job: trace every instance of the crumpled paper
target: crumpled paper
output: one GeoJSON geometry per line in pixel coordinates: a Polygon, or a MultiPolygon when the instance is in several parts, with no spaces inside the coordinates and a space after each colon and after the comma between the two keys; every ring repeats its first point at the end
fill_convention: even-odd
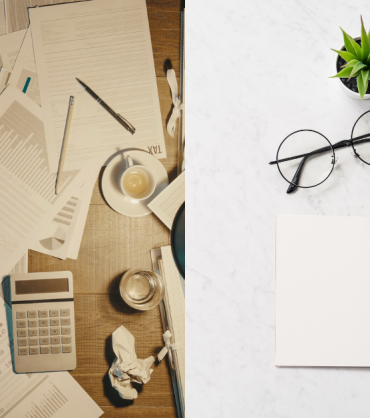
{"type": "Polygon", "coordinates": [[[135,350],[135,341],[134,336],[123,326],[121,326],[113,332],[112,339],[113,349],[116,355],[116,358],[109,371],[109,376],[112,386],[118,391],[121,398],[129,400],[137,399],[138,393],[131,383],[135,382],[140,384],[144,384],[148,382],[153,371],[150,367],[151,367],[155,359],[151,356],[143,360],[137,358],[135,350]]]}

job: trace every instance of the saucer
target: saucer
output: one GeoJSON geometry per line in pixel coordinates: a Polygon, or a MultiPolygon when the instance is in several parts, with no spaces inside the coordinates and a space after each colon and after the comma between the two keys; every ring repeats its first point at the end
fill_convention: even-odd
{"type": "Polygon", "coordinates": [[[124,150],[111,157],[104,171],[101,183],[102,192],[106,201],[112,209],[121,214],[130,217],[140,217],[148,215],[153,212],[146,206],[160,193],[168,186],[168,178],[166,170],[161,162],[155,157],[147,152],[140,150],[124,150]],[[141,202],[133,202],[121,192],[119,185],[120,174],[126,169],[126,158],[129,154],[135,164],[142,165],[148,168],[152,173],[156,181],[156,188],[153,194],[147,199],[141,202]]]}

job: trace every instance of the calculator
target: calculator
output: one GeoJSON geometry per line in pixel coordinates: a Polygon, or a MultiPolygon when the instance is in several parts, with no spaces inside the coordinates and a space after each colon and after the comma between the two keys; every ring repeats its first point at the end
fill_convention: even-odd
{"type": "Polygon", "coordinates": [[[76,368],[76,354],[73,285],[73,276],[71,272],[64,271],[62,272],[14,274],[10,276],[12,309],[12,323],[14,343],[14,370],[18,373],[42,372],[72,370],[76,368]]]}

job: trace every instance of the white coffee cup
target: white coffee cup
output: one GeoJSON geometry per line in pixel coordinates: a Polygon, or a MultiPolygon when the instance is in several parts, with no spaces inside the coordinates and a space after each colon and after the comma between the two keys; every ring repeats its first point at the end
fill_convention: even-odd
{"type": "Polygon", "coordinates": [[[141,165],[134,164],[129,154],[126,158],[126,168],[123,172],[119,179],[119,183],[122,193],[126,196],[131,199],[132,202],[140,202],[150,197],[153,193],[156,187],[156,181],[153,175],[150,170],[146,167],[141,165]]]}

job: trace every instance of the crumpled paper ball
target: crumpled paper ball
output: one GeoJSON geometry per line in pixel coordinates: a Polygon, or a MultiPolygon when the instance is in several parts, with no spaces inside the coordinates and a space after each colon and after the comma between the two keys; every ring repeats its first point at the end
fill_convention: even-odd
{"type": "Polygon", "coordinates": [[[116,357],[109,371],[109,376],[112,386],[118,391],[121,398],[129,400],[137,399],[138,393],[131,383],[135,382],[140,384],[144,384],[148,382],[153,371],[150,367],[151,367],[155,359],[151,356],[143,360],[137,358],[135,348],[135,340],[133,336],[124,326],[121,326],[112,333],[112,344],[116,357]]]}

